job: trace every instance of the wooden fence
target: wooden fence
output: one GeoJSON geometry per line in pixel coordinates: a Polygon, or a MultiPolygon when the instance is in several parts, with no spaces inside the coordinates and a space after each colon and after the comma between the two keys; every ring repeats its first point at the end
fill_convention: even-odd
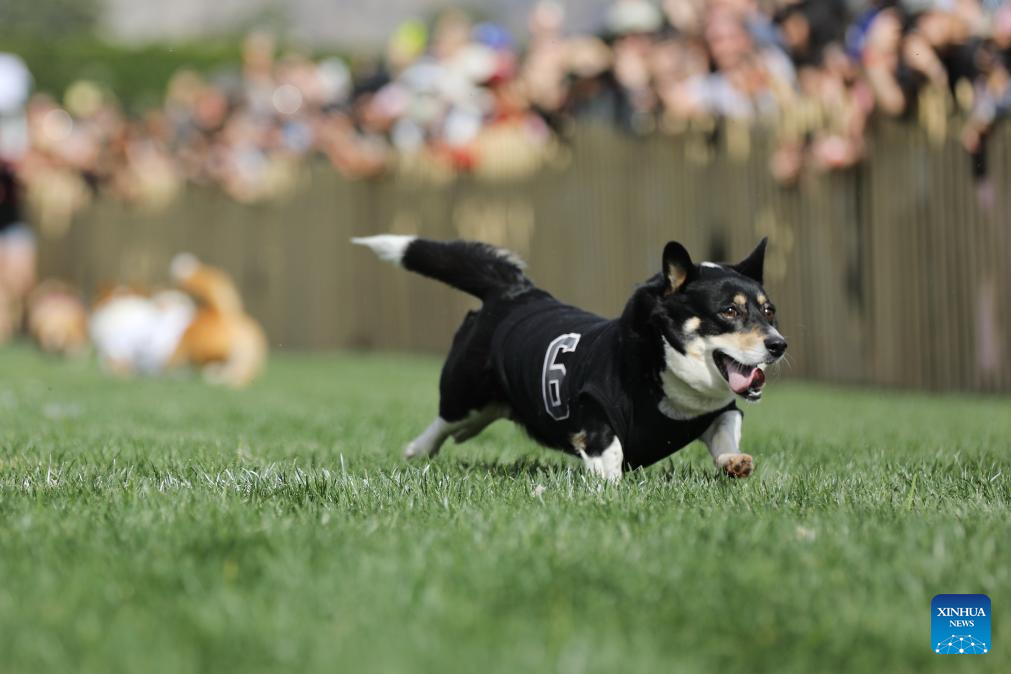
{"type": "Polygon", "coordinates": [[[65,277],[90,293],[105,281],[165,282],[168,260],[178,251],[189,250],[235,274],[252,313],[263,321],[275,348],[361,348],[444,351],[471,300],[434,282],[380,264],[369,252],[348,244],[350,236],[392,231],[441,238],[476,238],[511,247],[528,259],[531,277],[560,298],[610,316],[619,312],[633,285],[656,271],[663,243],[672,238],[684,242],[698,259],[735,259],[745,255],[762,235],[771,238],[766,279],[791,345],[788,374],[837,382],[861,382],[934,390],[1011,391],[1011,246],[1011,132],[991,141],[988,182],[973,180],[969,158],[955,140],[933,141],[917,128],[881,123],[872,131],[870,158],[854,172],[824,175],[809,172],[795,189],[778,187],[768,171],[770,140],[759,134],[725,134],[731,143],[696,134],[635,140],[606,129],[585,129],[532,176],[504,181],[467,177],[437,179],[406,171],[379,181],[350,182],[322,167],[309,171],[289,200],[244,207],[213,190],[196,188],[156,214],[105,200],[83,212],[60,239],[42,239],[41,260],[44,274],[65,277]]]}

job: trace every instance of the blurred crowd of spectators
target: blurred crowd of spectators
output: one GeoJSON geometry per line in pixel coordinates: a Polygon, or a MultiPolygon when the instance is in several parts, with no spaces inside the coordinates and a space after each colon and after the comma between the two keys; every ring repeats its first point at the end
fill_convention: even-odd
{"type": "Polygon", "coordinates": [[[637,134],[717,127],[719,119],[746,124],[768,122],[778,140],[770,170],[784,183],[793,182],[806,165],[824,170],[844,169],[860,161],[865,151],[865,127],[871,114],[918,118],[927,90],[942,103],[942,115],[960,112],[962,141],[969,152],[978,153],[992,125],[1011,108],[1011,0],[618,0],[609,8],[599,34],[571,34],[562,4],[546,0],[533,7],[523,44],[498,24],[473,22],[465,14],[449,10],[430,25],[409,20],[392,33],[382,58],[348,64],[337,58],[314,60],[298,53],[280,51],[270,35],[253,33],[245,41],[242,62],[232,71],[210,76],[180,70],[169,83],[163,105],[138,116],[126,116],[109,93],[89,81],[72,85],[59,100],[40,92],[26,102],[26,151],[17,162],[31,202],[57,221],[102,189],[128,200],[155,204],[169,201],[185,183],[217,184],[236,199],[251,203],[286,191],[306,157],[323,156],[348,177],[371,177],[420,155],[451,171],[481,171],[492,165],[523,168],[579,121],[590,120],[637,134]]]}

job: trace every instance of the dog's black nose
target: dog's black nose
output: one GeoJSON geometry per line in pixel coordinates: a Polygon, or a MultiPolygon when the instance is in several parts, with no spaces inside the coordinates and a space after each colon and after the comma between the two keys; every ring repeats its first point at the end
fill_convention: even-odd
{"type": "Polygon", "coordinates": [[[787,348],[788,345],[785,339],[781,336],[774,336],[766,339],[764,343],[768,351],[773,357],[778,358],[782,356],[787,348]]]}

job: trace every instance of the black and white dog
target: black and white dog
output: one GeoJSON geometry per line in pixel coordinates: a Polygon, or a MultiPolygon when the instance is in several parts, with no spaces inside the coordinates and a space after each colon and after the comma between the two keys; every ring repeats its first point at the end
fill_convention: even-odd
{"type": "Polygon", "coordinates": [[[439,415],[405,450],[408,457],[433,456],[449,436],[462,443],[499,418],[512,418],[540,443],[580,456],[590,471],[610,480],[619,480],[624,470],[650,465],[701,437],[716,463],[726,474],[746,478],[753,470],[752,456],[740,452],[742,414],[735,404],[735,395],[754,402],[762,397],[766,366],[782,357],[788,344],[776,327],[775,309],[762,286],[766,239],[740,264],[693,263],[685,247],[670,241],[663,251],[661,272],[636,289],[619,319],[608,320],[560,302],[526,278],[522,261],[509,252],[483,243],[463,241],[438,242],[409,236],[383,235],[353,239],[382,258],[471,294],[484,302],[481,310],[469,312],[455,336],[441,375],[439,415]]]}

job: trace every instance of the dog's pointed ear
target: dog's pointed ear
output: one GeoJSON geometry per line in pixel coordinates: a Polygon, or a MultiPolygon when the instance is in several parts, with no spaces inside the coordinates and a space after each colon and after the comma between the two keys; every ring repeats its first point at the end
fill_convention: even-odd
{"type": "Polygon", "coordinates": [[[665,289],[664,294],[671,294],[678,291],[697,276],[698,271],[685,247],[678,242],[672,241],[667,243],[663,251],[662,274],[665,280],[665,289]]]}
{"type": "Polygon", "coordinates": [[[763,237],[756,247],[749,256],[739,263],[733,266],[734,270],[743,275],[754,280],[760,284],[763,284],[764,261],[767,243],[767,237],[763,237]]]}

